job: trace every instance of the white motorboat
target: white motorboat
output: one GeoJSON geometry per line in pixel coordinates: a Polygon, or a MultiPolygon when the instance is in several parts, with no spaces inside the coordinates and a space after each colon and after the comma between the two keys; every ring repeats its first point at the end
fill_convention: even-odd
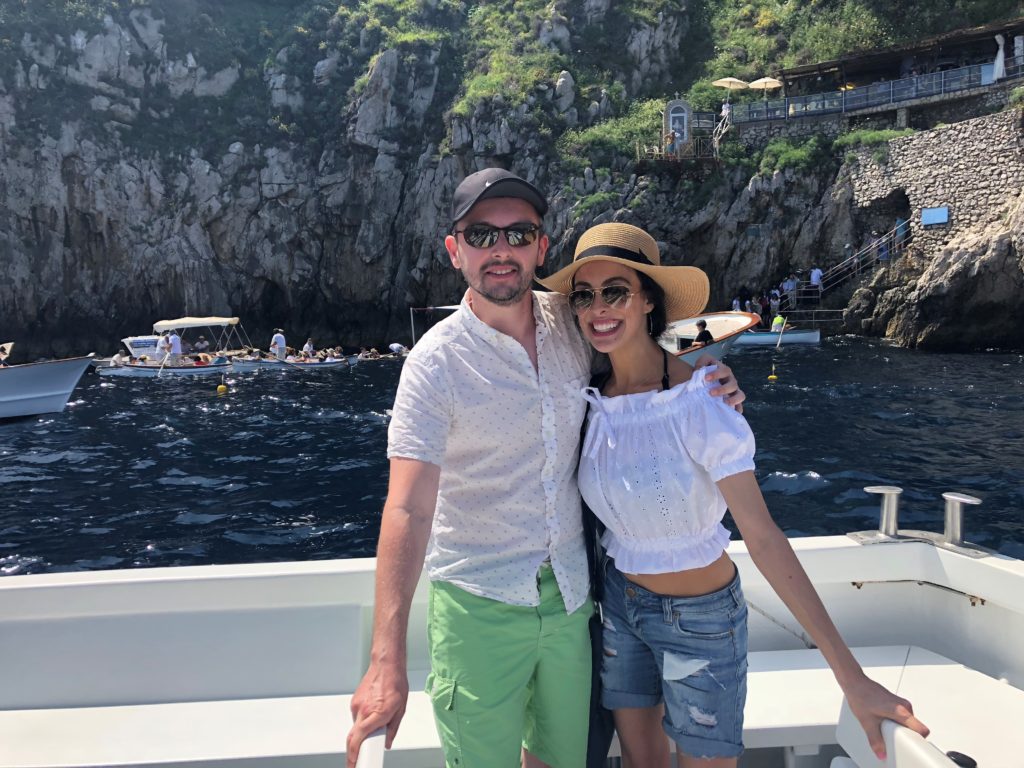
{"type": "Polygon", "coordinates": [[[721,360],[740,336],[759,323],[760,319],[757,315],[741,312],[719,312],[700,315],[671,323],[659,339],[661,346],[676,355],[689,364],[693,364],[702,355],[706,353],[721,360]],[[694,346],[694,340],[698,333],[697,322],[703,320],[707,325],[707,329],[715,341],[708,344],[694,346]]]}
{"type": "MultiPolygon", "coordinates": [[[[347,560],[60,573],[0,578],[0,765],[10,768],[88,766],[325,768],[344,764],[351,696],[369,662],[375,560],[347,560]]],[[[882,532],[793,539],[793,547],[842,633],[869,675],[912,701],[917,715],[933,730],[927,744],[906,730],[887,727],[891,758],[882,764],[871,757],[857,728],[840,729],[842,695],[823,659],[753,564],[742,541],[728,549],[740,570],[750,610],[749,677],[741,768],[772,766],[890,768],[953,767],[941,753],[953,750],[970,756],[985,768],[1013,768],[1024,763],[1024,562],[960,542],[961,505],[971,499],[953,494],[947,501],[945,535],[897,531],[893,489],[877,488],[885,494],[882,532]]],[[[412,601],[408,655],[411,698],[393,748],[385,754],[379,736],[365,744],[359,764],[435,768],[443,764],[428,693],[423,692],[428,656],[426,636],[427,592],[422,580],[412,601]]]]}
{"type": "Polygon", "coordinates": [[[735,341],[735,346],[767,346],[809,344],[820,344],[820,329],[789,328],[781,332],[762,330],[758,331],[748,330],[735,341]]]}
{"type": "Polygon", "coordinates": [[[214,363],[207,363],[191,361],[187,364],[162,364],[150,362],[146,363],[125,363],[118,365],[99,366],[96,370],[101,376],[115,376],[149,378],[190,376],[203,376],[228,373],[232,370],[232,362],[214,363]]]}
{"type": "MultiPolygon", "coordinates": [[[[63,411],[72,392],[94,357],[88,356],[0,367],[0,419],[16,418],[63,411]]],[[[14,346],[10,343],[0,346],[9,350],[14,346]]]]}
{"type": "MultiPolygon", "coordinates": [[[[147,362],[161,362],[162,356],[157,346],[162,334],[171,331],[181,332],[197,328],[206,330],[209,334],[209,352],[232,350],[242,352],[253,347],[238,317],[228,317],[210,316],[208,317],[187,317],[158,321],[153,325],[153,334],[125,337],[120,340],[130,356],[137,358],[145,358],[147,362]]],[[[102,367],[110,358],[97,361],[97,367],[102,367]]]]}

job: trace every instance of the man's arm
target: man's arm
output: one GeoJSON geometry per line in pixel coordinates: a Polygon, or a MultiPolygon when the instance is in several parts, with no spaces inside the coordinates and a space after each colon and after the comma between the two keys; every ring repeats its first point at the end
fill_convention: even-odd
{"type": "Polygon", "coordinates": [[[377,555],[373,638],[369,668],[352,698],[353,726],[347,737],[347,767],[354,768],[360,747],[365,738],[381,727],[387,727],[386,747],[390,749],[406,707],[408,692],[406,635],[411,602],[422,570],[438,494],[440,466],[412,459],[394,458],[390,462],[390,474],[388,496],[383,511],[377,555]]]}

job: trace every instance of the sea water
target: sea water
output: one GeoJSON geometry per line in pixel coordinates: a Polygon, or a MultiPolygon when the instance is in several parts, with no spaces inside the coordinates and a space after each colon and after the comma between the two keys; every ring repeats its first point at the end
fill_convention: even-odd
{"type": "MultiPolygon", "coordinates": [[[[85,375],[64,413],[0,424],[0,575],[80,570],[373,556],[387,484],[386,436],[388,417],[402,361],[362,361],[350,369],[265,371],[227,376],[228,394],[218,397],[216,377],[141,379],[85,375]]],[[[745,412],[757,436],[757,475],[772,515],[789,536],[835,534],[878,527],[878,499],[863,492],[865,485],[892,484],[903,487],[900,527],[940,531],[943,523],[942,491],[959,490],[983,499],[981,507],[966,507],[966,539],[1024,559],[1024,354],[936,354],[903,350],[878,341],[838,337],[816,346],[736,350],[727,357],[748,397],[745,412]],[[768,382],[774,364],[777,381],[768,382]]]]}

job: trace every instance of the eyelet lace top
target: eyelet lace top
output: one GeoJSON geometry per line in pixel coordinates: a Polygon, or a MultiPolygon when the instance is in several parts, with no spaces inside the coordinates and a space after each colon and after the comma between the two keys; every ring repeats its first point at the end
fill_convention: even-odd
{"type": "Polygon", "coordinates": [[[591,405],[577,479],[583,498],[607,528],[601,541],[622,572],[644,574],[664,573],[703,567],[717,560],[731,538],[721,522],[727,506],[715,483],[724,477],[754,468],[755,439],[745,419],[720,398],[711,396],[705,377],[713,368],[696,369],[691,379],[667,390],[604,398],[596,388],[585,388],[581,394],[591,405]]]}

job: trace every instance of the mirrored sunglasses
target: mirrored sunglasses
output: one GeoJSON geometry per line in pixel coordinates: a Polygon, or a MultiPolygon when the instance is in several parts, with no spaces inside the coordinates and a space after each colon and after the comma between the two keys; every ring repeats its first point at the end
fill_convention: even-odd
{"type": "Polygon", "coordinates": [[[616,307],[631,298],[636,292],[631,291],[629,286],[621,285],[610,285],[602,288],[597,291],[588,288],[576,289],[568,293],[568,300],[575,311],[579,312],[590,308],[594,303],[596,295],[600,295],[603,302],[611,307],[616,307]]]}
{"type": "Polygon", "coordinates": [[[462,234],[465,241],[470,247],[481,249],[493,247],[498,241],[499,233],[504,233],[505,239],[509,246],[513,248],[525,247],[536,242],[541,231],[537,225],[529,224],[514,225],[502,228],[486,224],[473,224],[462,230],[454,230],[453,235],[462,234]]]}

